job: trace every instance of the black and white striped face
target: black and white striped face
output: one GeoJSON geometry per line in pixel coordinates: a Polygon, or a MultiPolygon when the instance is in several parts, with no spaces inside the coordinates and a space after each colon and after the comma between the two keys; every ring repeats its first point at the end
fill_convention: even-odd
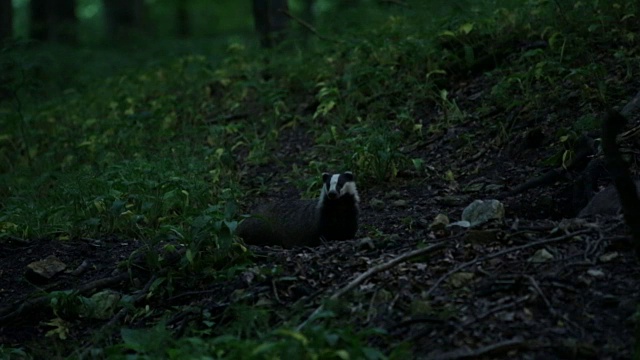
{"type": "Polygon", "coordinates": [[[341,174],[334,174],[324,173],[322,178],[323,180],[323,184],[322,195],[327,197],[330,200],[334,200],[339,198],[346,194],[354,196],[355,200],[359,202],[359,199],[355,183],[355,178],[353,174],[347,171],[341,174]]]}

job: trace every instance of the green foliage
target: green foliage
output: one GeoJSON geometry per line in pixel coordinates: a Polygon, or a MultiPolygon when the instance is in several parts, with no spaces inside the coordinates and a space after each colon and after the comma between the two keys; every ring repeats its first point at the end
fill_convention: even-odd
{"type": "Polygon", "coordinates": [[[18,359],[30,359],[31,357],[23,350],[19,348],[4,347],[6,346],[2,344],[0,344],[0,358],[9,360],[18,359]]]}
{"type": "Polygon", "coordinates": [[[104,350],[104,355],[111,359],[138,358],[144,359],[151,358],[157,358],[180,359],[184,358],[245,359],[307,358],[324,359],[386,359],[387,357],[378,350],[366,345],[366,337],[377,337],[383,335],[382,331],[374,330],[355,332],[348,328],[330,330],[322,327],[314,327],[300,332],[286,328],[279,328],[271,331],[260,338],[250,339],[244,339],[235,335],[224,335],[208,339],[200,337],[186,337],[176,340],[171,337],[171,333],[162,326],[158,325],[152,329],[142,330],[122,329],[121,333],[124,343],[104,350]]]}
{"type": "Polygon", "coordinates": [[[363,184],[387,181],[393,179],[400,169],[407,166],[407,157],[400,151],[403,141],[401,132],[390,129],[381,124],[379,126],[368,124],[364,120],[360,123],[353,125],[341,132],[337,131],[335,127],[330,128],[332,143],[321,148],[326,153],[343,155],[335,158],[338,164],[343,164],[348,169],[354,170],[363,184]]]}

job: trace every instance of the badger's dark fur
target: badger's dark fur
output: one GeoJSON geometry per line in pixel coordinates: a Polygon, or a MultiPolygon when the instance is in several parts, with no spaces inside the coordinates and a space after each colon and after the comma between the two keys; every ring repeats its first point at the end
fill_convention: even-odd
{"type": "Polygon", "coordinates": [[[324,173],[322,177],[323,185],[318,201],[309,200],[281,201],[263,205],[257,208],[252,216],[241,223],[236,232],[247,244],[260,245],[280,245],[286,248],[298,246],[318,246],[322,241],[343,240],[354,238],[358,228],[359,198],[355,183],[354,175],[350,172],[339,174],[332,174],[324,173]]]}

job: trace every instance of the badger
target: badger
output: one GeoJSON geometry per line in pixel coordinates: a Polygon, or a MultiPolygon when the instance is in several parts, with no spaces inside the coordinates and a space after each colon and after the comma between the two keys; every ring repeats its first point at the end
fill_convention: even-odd
{"type": "Polygon", "coordinates": [[[323,186],[318,200],[280,201],[259,206],[250,217],[241,222],[237,229],[237,235],[243,239],[247,244],[258,245],[279,245],[285,248],[290,248],[298,246],[318,246],[324,241],[345,240],[354,238],[358,229],[359,197],[356,187],[354,175],[350,172],[345,172],[341,174],[330,174],[325,172],[322,176],[323,186]]]}

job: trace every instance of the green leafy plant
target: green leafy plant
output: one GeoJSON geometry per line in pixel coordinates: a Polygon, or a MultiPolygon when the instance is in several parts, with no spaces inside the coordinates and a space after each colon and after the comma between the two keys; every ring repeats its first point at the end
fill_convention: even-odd
{"type": "Polygon", "coordinates": [[[330,359],[341,358],[384,359],[388,358],[380,350],[366,345],[364,340],[371,336],[382,336],[383,332],[376,330],[358,332],[348,329],[332,330],[317,326],[301,332],[285,328],[278,328],[256,339],[243,338],[232,335],[224,335],[208,339],[197,337],[187,337],[177,340],[173,339],[170,333],[161,324],[151,329],[139,330],[123,329],[121,333],[124,343],[104,349],[104,354],[113,359],[123,358],[125,353],[131,352],[144,357],[162,357],[172,359],[206,356],[217,359],[256,359],[289,357],[296,358],[307,358],[330,359]]]}

